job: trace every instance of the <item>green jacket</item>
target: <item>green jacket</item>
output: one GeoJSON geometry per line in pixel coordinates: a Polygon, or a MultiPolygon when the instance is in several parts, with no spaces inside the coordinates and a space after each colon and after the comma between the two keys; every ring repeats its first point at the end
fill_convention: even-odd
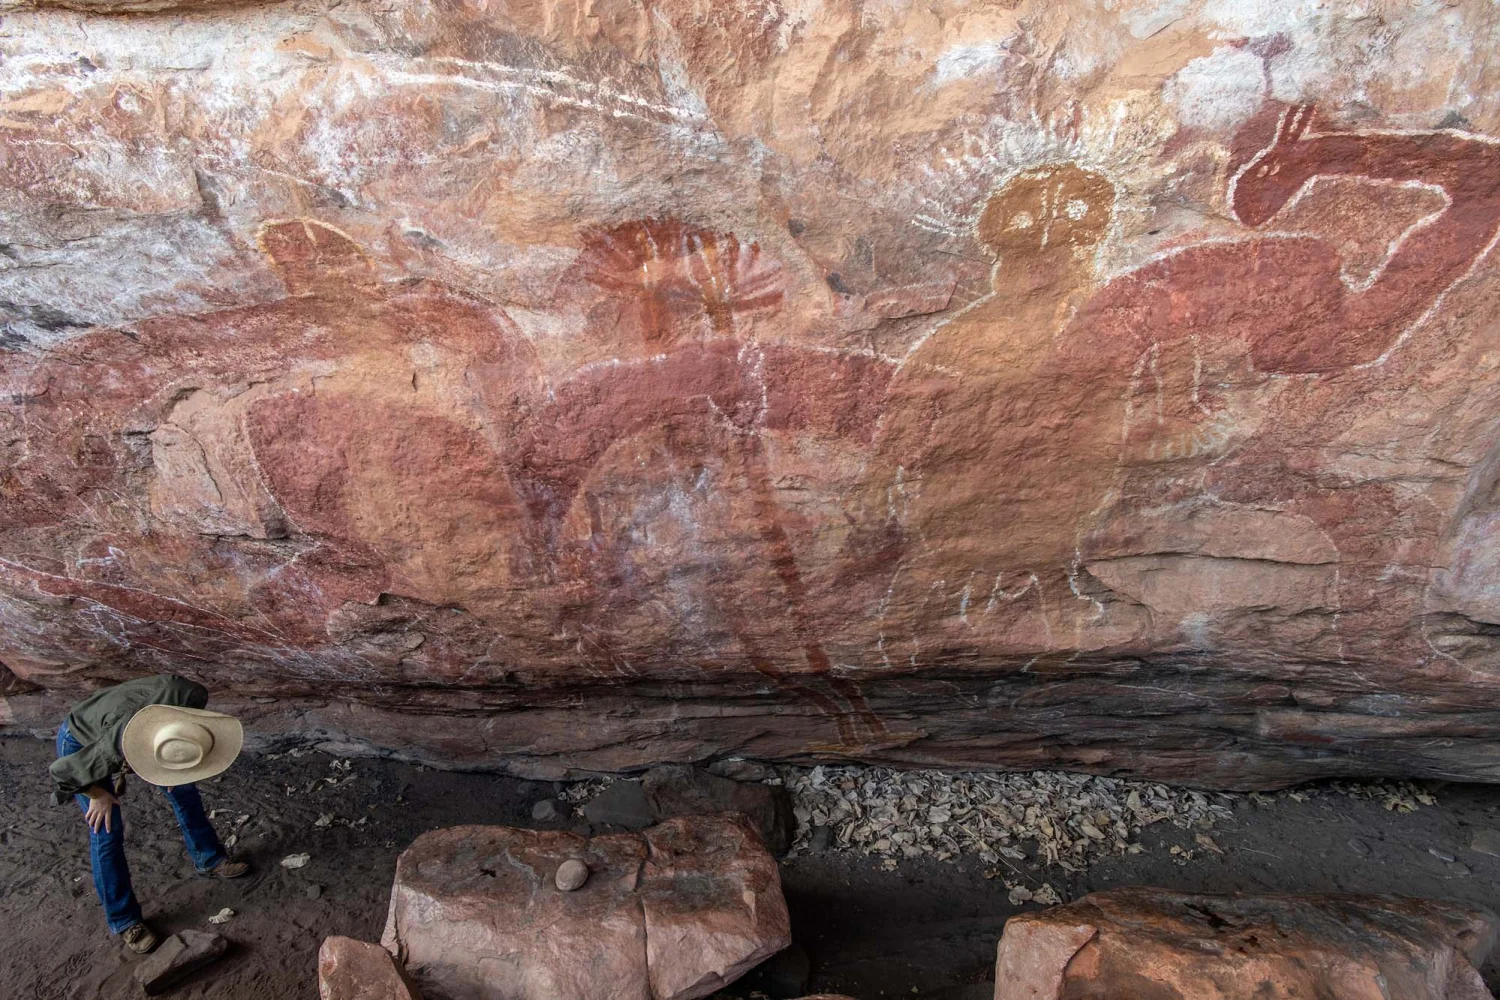
{"type": "Polygon", "coordinates": [[[76,706],[65,721],[74,739],[83,745],[82,749],[54,761],[49,769],[56,785],[53,797],[54,804],[64,804],[72,796],[124,772],[125,762],[120,749],[120,736],[129,720],[145,705],[157,704],[204,709],[209,692],[202,686],[172,674],[135,679],[98,691],[76,706]]]}

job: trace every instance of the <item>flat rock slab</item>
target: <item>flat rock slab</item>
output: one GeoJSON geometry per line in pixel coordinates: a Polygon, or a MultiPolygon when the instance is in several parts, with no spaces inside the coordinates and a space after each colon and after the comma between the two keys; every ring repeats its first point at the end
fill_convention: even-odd
{"type": "Polygon", "coordinates": [[[324,940],[318,954],[318,980],[320,1000],[422,1000],[420,995],[388,952],[378,945],[342,936],[330,936],[324,940]]]}
{"type": "Polygon", "coordinates": [[[680,817],[643,831],[587,838],[563,831],[537,831],[494,826],[465,826],[430,832],[418,838],[399,858],[383,945],[400,959],[417,984],[435,994],[479,1000],[689,1000],[712,993],[790,944],[788,916],[775,863],[752,824],[740,815],[680,817]],[[584,887],[561,893],[552,881],[559,865],[570,858],[584,861],[592,872],[584,887]]]}
{"type": "Polygon", "coordinates": [[[584,816],[593,825],[607,827],[619,827],[629,830],[641,830],[651,825],[657,820],[645,795],[641,782],[634,780],[620,780],[612,783],[584,806],[584,816]]]}
{"type": "Polygon", "coordinates": [[[1073,903],[1011,918],[998,947],[994,1000],[1114,1000],[1124,997],[1206,1000],[1261,1000],[1265,998],[1316,997],[1334,1000],[1490,1000],[1477,969],[1496,942],[1496,916],[1488,911],[1453,903],[1382,895],[1204,895],[1149,888],[1128,888],[1092,894],[1073,903]]]}
{"type": "Polygon", "coordinates": [[[193,974],[222,957],[228,949],[228,942],[221,935],[195,930],[184,930],[167,938],[136,967],[135,979],[147,995],[155,996],[166,991],[193,974]]]}
{"type": "Polygon", "coordinates": [[[666,765],[650,769],[642,778],[641,788],[654,820],[659,821],[675,816],[722,812],[739,812],[750,818],[773,853],[781,856],[790,848],[794,834],[791,799],[785,788],[756,782],[741,782],[716,775],[707,770],[686,765],[666,765]]]}

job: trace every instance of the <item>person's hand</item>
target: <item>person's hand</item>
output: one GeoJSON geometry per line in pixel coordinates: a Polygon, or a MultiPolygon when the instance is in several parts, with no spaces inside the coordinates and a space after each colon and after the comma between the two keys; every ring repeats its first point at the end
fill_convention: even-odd
{"type": "Polygon", "coordinates": [[[97,787],[92,787],[86,791],[90,801],[86,814],[86,822],[93,833],[112,832],[112,812],[118,800],[110,791],[97,787]]]}

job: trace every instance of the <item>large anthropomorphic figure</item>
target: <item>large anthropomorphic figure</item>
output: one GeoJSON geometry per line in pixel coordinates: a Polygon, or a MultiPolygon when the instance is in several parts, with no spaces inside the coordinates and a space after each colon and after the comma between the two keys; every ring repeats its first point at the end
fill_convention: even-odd
{"type": "MultiPolygon", "coordinates": [[[[1345,516],[1351,482],[1332,490],[1297,465],[1352,421],[1372,388],[1400,378],[1414,362],[1391,365],[1445,295],[1494,244],[1500,227],[1500,142],[1448,131],[1319,129],[1311,107],[1270,108],[1242,130],[1226,173],[1226,203],[1245,231],[1177,247],[1099,286],[1094,275],[1096,249],[1109,232],[1117,188],[1104,174],[1067,162],[1018,173],[994,192],[976,223],[975,240],[995,261],[992,292],[942,322],[909,353],[892,379],[872,474],[873,505],[898,517],[907,547],[881,615],[881,648],[890,663],[931,654],[960,658],[1007,643],[1017,655],[1135,643],[1153,624],[1137,604],[1123,602],[1108,616],[1083,568],[1098,540],[1143,508],[1197,503],[1208,511],[1197,522],[1216,552],[1254,560],[1275,540],[1246,543],[1243,512],[1270,508],[1314,523],[1346,561],[1383,566],[1393,561],[1371,547],[1383,534],[1345,516]],[[1438,200],[1438,207],[1389,243],[1382,264],[1363,280],[1350,280],[1339,244],[1287,216],[1327,181],[1438,200]]],[[[1368,601],[1347,569],[1319,607],[1368,601]]],[[[1365,510],[1387,509],[1384,484],[1360,482],[1365,510]]]]}
{"type": "Polygon", "coordinates": [[[110,933],[118,934],[132,951],[145,954],[157,946],[158,936],[147,926],[133,890],[124,851],[124,829],[119,800],[127,770],[162,788],[174,811],[194,865],[202,877],[230,879],[246,875],[249,865],[229,858],[206,815],[194,782],[215,776],[230,766],[240,750],[243,734],[240,722],[229,716],[205,710],[208,693],[203,686],[176,676],[166,675],[134,679],[98,692],[77,705],[59,728],[56,741],[58,757],[49,768],[56,785],[54,801],[60,805],[71,795],[83,810],[90,833],[90,855],[95,888],[106,913],[110,933]]]}

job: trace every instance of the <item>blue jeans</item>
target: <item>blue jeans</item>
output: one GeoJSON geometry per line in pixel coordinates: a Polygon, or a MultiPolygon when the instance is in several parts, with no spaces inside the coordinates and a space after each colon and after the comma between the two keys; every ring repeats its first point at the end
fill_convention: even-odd
{"type": "MultiPolygon", "coordinates": [[[[116,804],[111,813],[109,831],[90,832],[91,865],[96,892],[105,910],[110,932],[117,934],[142,921],[142,912],[133,890],[124,850],[124,831],[121,809],[116,804]]],[[[197,870],[204,873],[225,859],[226,855],[205,812],[198,792],[193,784],[161,788],[171,805],[182,832],[187,849],[197,870]]],[[[62,757],[83,749],[64,723],[58,729],[56,743],[57,756],[62,757]]],[[[86,795],[79,794],[74,797],[82,810],[87,811],[90,802],[86,795]]]]}

